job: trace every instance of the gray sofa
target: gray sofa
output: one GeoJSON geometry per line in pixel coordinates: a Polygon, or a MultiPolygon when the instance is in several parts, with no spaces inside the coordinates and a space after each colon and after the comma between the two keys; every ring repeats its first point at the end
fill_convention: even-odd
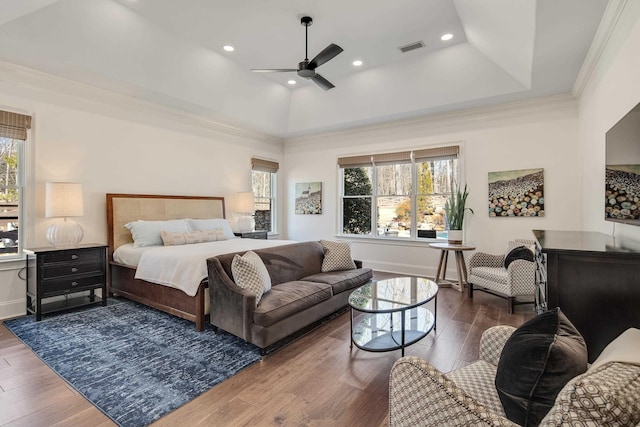
{"type": "MultiPolygon", "coordinates": [[[[302,242],[253,251],[263,260],[268,271],[272,284],[271,290],[263,295],[258,305],[255,304],[255,296],[235,284],[231,268],[232,260],[236,253],[221,255],[207,259],[210,294],[210,321],[213,326],[220,328],[262,348],[262,354],[266,354],[270,346],[319,321],[331,314],[347,306],[349,296],[352,290],[368,282],[372,277],[371,269],[361,267],[361,263],[356,262],[357,269],[328,272],[321,272],[324,255],[323,249],[319,242],[302,242]]],[[[241,255],[245,252],[237,252],[241,255]]]]}

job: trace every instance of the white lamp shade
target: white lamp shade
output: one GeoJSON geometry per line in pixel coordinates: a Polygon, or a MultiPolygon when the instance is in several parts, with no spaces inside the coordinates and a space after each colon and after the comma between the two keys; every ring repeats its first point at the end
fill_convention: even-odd
{"type": "Polygon", "coordinates": [[[83,205],[82,184],[77,183],[57,182],[46,182],[45,216],[49,218],[52,217],[74,217],[83,216],[83,205]]]}
{"type": "Polygon", "coordinates": [[[238,192],[236,199],[236,212],[240,213],[251,214],[255,213],[255,205],[254,196],[253,192],[238,192]]]}

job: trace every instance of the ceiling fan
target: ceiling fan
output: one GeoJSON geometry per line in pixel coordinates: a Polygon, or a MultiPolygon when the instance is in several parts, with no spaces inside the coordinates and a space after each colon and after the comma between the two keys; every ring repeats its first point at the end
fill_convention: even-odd
{"type": "Polygon", "coordinates": [[[266,73],[277,72],[296,72],[301,77],[310,79],[323,89],[328,90],[336,86],[316,72],[316,68],[332,59],[343,51],[341,47],[332,43],[323,50],[310,61],[308,58],[308,28],[313,22],[312,18],[308,16],[301,17],[301,23],[305,28],[305,59],[299,63],[297,69],[253,69],[250,71],[266,73]]]}

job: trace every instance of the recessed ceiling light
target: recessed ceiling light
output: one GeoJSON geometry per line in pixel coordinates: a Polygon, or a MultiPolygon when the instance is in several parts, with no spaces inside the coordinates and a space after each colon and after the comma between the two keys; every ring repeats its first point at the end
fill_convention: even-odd
{"type": "Polygon", "coordinates": [[[441,38],[442,41],[447,41],[452,39],[453,38],[453,34],[449,33],[442,35],[441,38]]]}
{"type": "Polygon", "coordinates": [[[296,84],[296,80],[290,79],[292,80],[288,80],[288,84],[290,85],[294,85],[296,84]]]}
{"type": "Polygon", "coordinates": [[[227,45],[223,46],[223,49],[228,52],[232,52],[236,49],[232,46],[230,45],[227,45]]]}
{"type": "Polygon", "coordinates": [[[352,64],[357,67],[362,65],[363,63],[363,61],[361,60],[354,60],[352,64]]]}

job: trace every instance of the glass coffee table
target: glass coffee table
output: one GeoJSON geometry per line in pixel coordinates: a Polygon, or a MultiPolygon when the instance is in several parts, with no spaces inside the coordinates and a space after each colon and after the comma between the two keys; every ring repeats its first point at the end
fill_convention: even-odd
{"type": "Polygon", "coordinates": [[[437,300],[438,286],[434,281],[425,278],[413,277],[400,277],[391,279],[376,281],[364,285],[353,291],[349,298],[349,304],[351,308],[351,349],[354,345],[363,350],[377,352],[382,352],[400,349],[403,357],[405,347],[415,343],[426,336],[430,331],[436,329],[437,300]],[[426,307],[427,303],[433,300],[433,312],[426,307]]]}

